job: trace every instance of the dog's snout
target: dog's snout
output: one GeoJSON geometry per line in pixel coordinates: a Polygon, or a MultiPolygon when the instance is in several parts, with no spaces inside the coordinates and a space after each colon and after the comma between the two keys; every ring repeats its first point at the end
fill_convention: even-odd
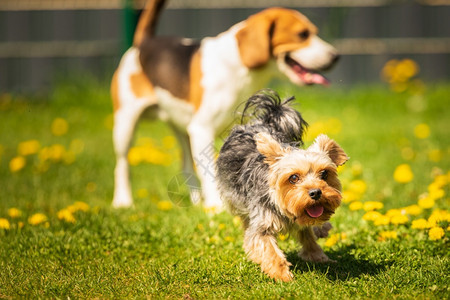
{"type": "Polygon", "coordinates": [[[309,190],[309,193],[308,191],[310,197],[315,200],[319,200],[322,194],[321,190],[319,189],[311,189],[313,190],[309,190]]]}
{"type": "Polygon", "coordinates": [[[333,65],[340,59],[340,55],[337,53],[333,53],[332,56],[332,65],[333,65]]]}

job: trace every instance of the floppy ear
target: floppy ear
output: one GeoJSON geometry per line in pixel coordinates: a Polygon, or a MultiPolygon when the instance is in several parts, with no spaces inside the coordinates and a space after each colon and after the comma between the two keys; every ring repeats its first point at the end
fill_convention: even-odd
{"type": "Polygon", "coordinates": [[[308,151],[315,152],[324,152],[328,155],[335,165],[339,166],[344,164],[349,158],[342,148],[333,140],[327,136],[322,134],[317,137],[312,145],[308,149],[308,151]]]}
{"type": "Polygon", "coordinates": [[[277,161],[277,159],[287,153],[288,151],[280,145],[277,141],[272,138],[269,134],[261,132],[255,135],[254,139],[256,143],[257,150],[263,155],[265,156],[265,160],[264,160],[267,164],[271,165],[277,161]]]}
{"type": "Polygon", "coordinates": [[[236,36],[241,59],[244,65],[248,68],[255,68],[263,65],[269,60],[271,55],[270,50],[270,44],[272,25],[273,22],[268,18],[260,15],[255,15],[248,18],[245,22],[244,27],[237,32],[236,36]]]}

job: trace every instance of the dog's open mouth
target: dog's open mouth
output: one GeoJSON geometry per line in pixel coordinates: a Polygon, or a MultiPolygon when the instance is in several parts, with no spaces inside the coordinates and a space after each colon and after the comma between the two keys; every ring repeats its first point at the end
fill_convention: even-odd
{"type": "Polygon", "coordinates": [[[285,56],[285,61],[286,63],[296,74],[304,83],[310,85],[314,84],[329,85],[329,81],[322,75],[306,68],[301,65],[296,61],[293,59],[288,55],[285,56]]]}
{"type": "Polygon", "coordinates": [[[318,204],[319,205],[315,205],[308,207],[305,209],[307,214],[312,218],[316,218],[321,217],[324,211],[324,207],[322,205],[318,204]]]}

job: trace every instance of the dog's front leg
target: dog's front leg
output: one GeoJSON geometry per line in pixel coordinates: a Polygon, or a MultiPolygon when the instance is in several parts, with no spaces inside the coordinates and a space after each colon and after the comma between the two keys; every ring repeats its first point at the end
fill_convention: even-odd
{"type": "Polygon", "coordinates": [[[218,192],[215,173],[215,160],[216,152],[214,144],[215,133],[213,129],[205,125],[202,125],[198,123],[193,123],[188,126],[188,132],[190,139],[192,151],[192,155],[196,168],[197,174],[201,182],[204,199],[203,205],[207,208],[212,208],[216,210],[222,210],[222,203],[218,192]]]}
{"type": "Polygon", "coordinates": [[[260,264],[262,271],[272,278],[286,282],[293,280],[293,275],[289,269],[290,264],[286,259],[284,253],[279,248],[275,236],[270,234],[260,232],[247,228],[245,232],[244,243],[244,249],[251,260],[256,263],[260,264]]]}
{"type": "Polygon", "coordinates": [[[299,255],[302,259],[306,261],[317,262],[334,262],[333,260],[329,259],[320,246],[317,244],[316,239],[317,239],[314,233],[312,228],[308,226],[301,229],[298,234],[299,241],[302,245],[302,249],[299,253],[299,255]]]}

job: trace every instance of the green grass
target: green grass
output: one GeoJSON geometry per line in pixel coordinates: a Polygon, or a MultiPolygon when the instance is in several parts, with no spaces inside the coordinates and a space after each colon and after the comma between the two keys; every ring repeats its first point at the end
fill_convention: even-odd
{"type": "MultiPolygon", "coordinates": [[[[160,204],[169,199],[167,193],[169,182],[181,172],[177,148],[169,151],[173,161],[169,166],[141,164],[132,168],[135,208],[115,211],[109,207],[112,198],[114,158],[111,139],[111,107],[108,92],[108,85],[87,80],[76,80],[68,84],[59,84],[48,97],[0,95],[0,217],[9,221],[10,229],[0,229],[0,298],[129,298],[270,298],[363,298],[438,299],[449,298],[449,238],[448,223],[439,223],[446,233],[443,238],[433,241],[428,236],[428,230],[411,229],[411,220],[419,218],[427,218],[435,208],[449,208],[448,183],[444,188],[445,196],[437,199],[435,205],[401,225],[374,226],[372,222],[363,220],[364,210],[352,211],[344,203],[332,220],[333,234],[344,233],[347,237],[330,246],[323,246],[326,253],[339,262],[335,264],[318,264],[302,262],[296,255],[297,244],[291,238],[279,242],[292,264],[295,280],[290,283],[277,283],[262,274],[258,266],[248,261],[242,249],[242,231],[235,219],[227,213],[211,216],[185,202],[165,210],[160,204]],[[32,139],[38,140],[43,147],[59,144],[68,149],[74,139],[82,140],[84,148],[70,165],[55,159],[42,168],[37,154],[26,156],[26,167],[16,172],[10,171],[9,162],[16,156],[19,143],[32,139]],[[88,203],[91,210],[74,212],[75,224],[58,219],[58,212],[77,201],[88,203]],[[50,129],[54,118],[64,118],[69,125],[68,132],[61,136],[54,136],[50,129]],[[44,213],[49,220],[36,226],[29,224],[28,218],[35,213],[44,213]],[[395,231],[399,236],[395,239],[379,240],[381,231],[395,231]],[[22,211],[22,216],[15,218],[8,216],[8,209],[13,207],[22,211]]],[[[423,95],[395,94],[384,86],[355,87],[343,90],[316,88],[299,89],[278,83],[277,90],[284,96],[296,95],[303,117],[311,124],[307,146],[316,130],[326,132],[344,148],[351,158],[340,174],[345,191],[356,178],[366,183],[367,189],[358,199],[363,202],[380,201],[385,205],[381,212],[417,203],[419,195],[425,192],[436,174],[450,172],[450,117],[448,105],[450,84],[429,86],[423,95]],[[393,178],[394,168],[403,163],[409,164],[415,176],[410,183],[398,183],[393,178]],[[414,136],[414,128],[422,122],[430,127],[430,135],[423,140],[414,136]],[[430,150],[439,154],[430,159],[430,150]]],[[[142,122],[136,137],[150,136],[160,148],[165,136],[171,135],[169,128],[161,122],[142,122]]]]}

